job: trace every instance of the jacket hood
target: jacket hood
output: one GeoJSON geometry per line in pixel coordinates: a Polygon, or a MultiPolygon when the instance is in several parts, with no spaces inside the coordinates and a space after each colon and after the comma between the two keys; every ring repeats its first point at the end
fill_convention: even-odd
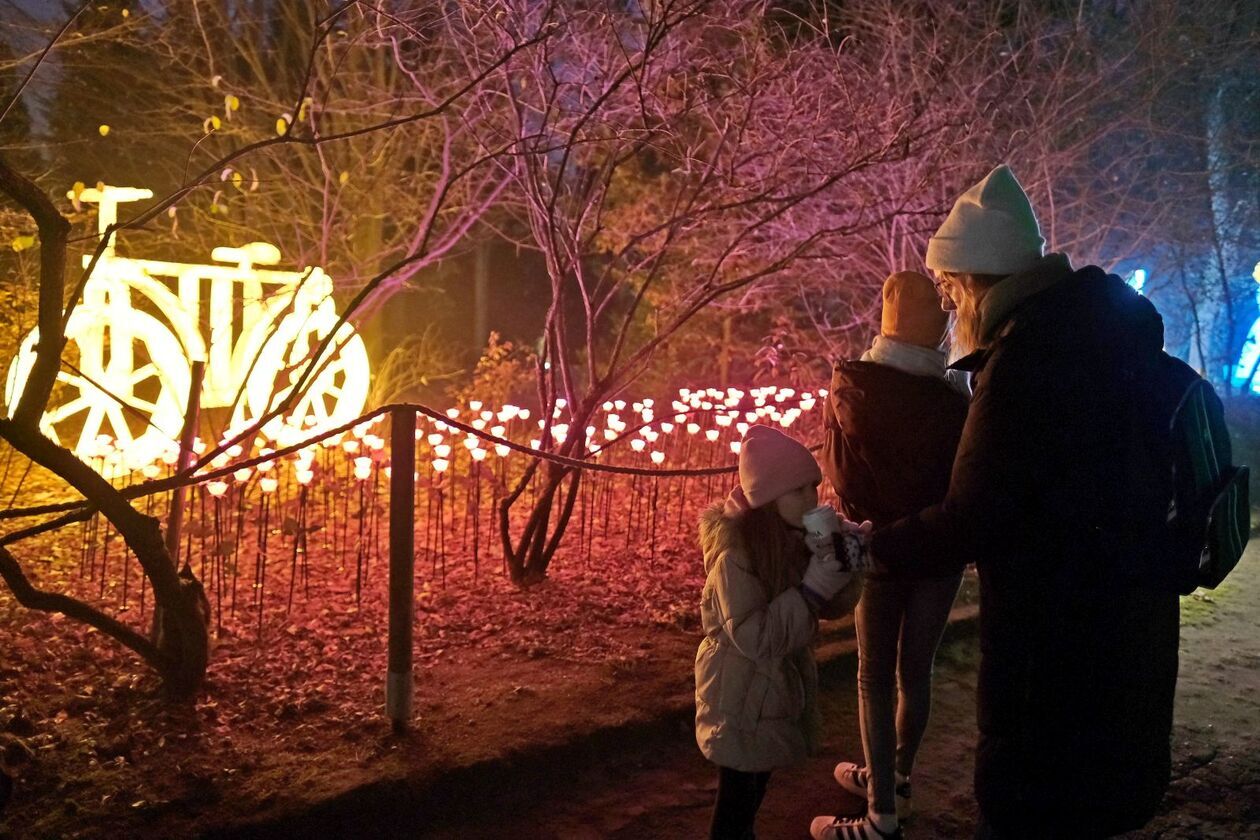
{"type": "Polygon", "coordinates": [[[717,504],[705,510],[700,519],[699,528],[699,539],[706,573],[710,570],[717,559],[734,548],[742,548],[743,543],[737,521],[724,515],[722,504],[717,504]]]}
{"type": "Polygon", "coordinates": [[[1037,260],[1032,267],[1008,277],[989,290],[980,304],[981,336],[989,341],[1006,322],[1020,305],[1030,298],[1071,277],[1073,272],[1069,259],[1063,253],[1051,253],[1037,260]]]}

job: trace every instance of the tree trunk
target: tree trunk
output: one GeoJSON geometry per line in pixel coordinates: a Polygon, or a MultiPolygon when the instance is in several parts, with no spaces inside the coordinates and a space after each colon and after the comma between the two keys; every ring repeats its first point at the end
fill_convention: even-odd
{"type": "Polygon", "coordinates": [[[514,546],[510,535],[509,518],[513,503],[518,500],[529,479],[523,479],[514,493],[505,498],[500,506],[501,528],[504,549],[512,581],[520,587],[538,583],[545,579],[550,564],[567,530],[578,495],[581,479],[580,471],[548,463],[542,485],[529,513],[519,543],[514,546]],[[567,488],[562,495],[559,491],[567,478],[567,488]]]}
{"type": "Polygon", "coordinates": [[[20,602],[34,609],[58,612],[95,626],[157,666],[172,697],[191,697],[203,683],[208,657],[208,634],[203,589],[193,576],[179,577],[167,551],[158,521],[137,511],[112,484],[68,450],[56,444],[38,429],[55,383],[64,346],[63,301],[69,224],[52,202],[31,180],[17,172],[0,156],[0,191],[18,203],[34,220],[40,232],[39,336],[34,364],[11,418],[0,418],[0,436],[21,453],[65,481],[114,526],[135,555],[153,586],[155,606],[167,612],[166,630],[156,647],[125,625],[70,597],[34,589],[11,553],[4,551],[0,573],[20,602]]]}

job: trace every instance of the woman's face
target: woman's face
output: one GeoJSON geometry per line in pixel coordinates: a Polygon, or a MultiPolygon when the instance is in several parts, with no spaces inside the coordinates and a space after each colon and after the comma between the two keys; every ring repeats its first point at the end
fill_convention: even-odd
{"type": "Polygon", "coordinates": [[[940,298],[941,309],[948,312],[958,309],[958,302],[965,289],[958,276],[941,272],[933,271],[933,284],[940,298]]]}
{"type": "Polygon", "coordinates": [[[782,495],[776,499],[777,510],[782,518],[790,525],[797,528],[803,528],[803,515],[810,510],[818,506],[818,489],[816,484],[809,484],[782,495]]]}

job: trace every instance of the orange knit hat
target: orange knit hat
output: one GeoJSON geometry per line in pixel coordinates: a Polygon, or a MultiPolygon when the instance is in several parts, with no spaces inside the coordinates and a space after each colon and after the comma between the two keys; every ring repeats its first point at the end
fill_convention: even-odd
{"type": "Polygon", "coordinates": [[[929,278],[917,272],[904,271],[889,275],[883,286],[882,297],[881,334],[886,337],[909,344],[927,347],[936,347],[941,343],[948,323],[948,315],[941,307],[940,298],[929,278]]]}

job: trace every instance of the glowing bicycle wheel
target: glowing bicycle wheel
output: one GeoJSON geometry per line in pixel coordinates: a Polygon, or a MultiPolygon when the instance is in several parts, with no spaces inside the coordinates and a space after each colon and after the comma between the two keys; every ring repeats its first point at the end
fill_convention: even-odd
{"type": "MultiPolygon", "coordinates": [[[[285,412],[264,424],[262,432],[272,439],[280,439],[286,426],[309,434],[328,429],[352,420],[360,414],[367,399],[370,371],[366,350],[361,338],[349,324],[343,324],[319,361],[303,392],[285,412]]],[[[238,429],[277,406],[286,398],[308,366],[309,357],[336,325],[338,316],[331,308],[319,307],[302,316],[289,315],[262,349],[246,385],[245,397],[246,411],[239,406],[232,426],[238,429]]]]}
{"type": "MultiPolygon", "coordinates": [[[[78,360],[61,366],[49,407],[39,422],[42,431],[53,441],[71,447],[79,457],[91,462],[100,455],[99,437],[106,436],[120,456],[93,464],[108,477],[118,477],[158,459],[170,442],[179,438],[191,376],[181,343],[158,319],[142,311],[128,310],[123,318],[109,308],[81,305],[73,312],[66,331],[67,345],[63,360],[78,360]]],[[[12,412],[34,365],[38,330],[33,330],[23,341],[9,369],[4,400],[12,412]]]]}

